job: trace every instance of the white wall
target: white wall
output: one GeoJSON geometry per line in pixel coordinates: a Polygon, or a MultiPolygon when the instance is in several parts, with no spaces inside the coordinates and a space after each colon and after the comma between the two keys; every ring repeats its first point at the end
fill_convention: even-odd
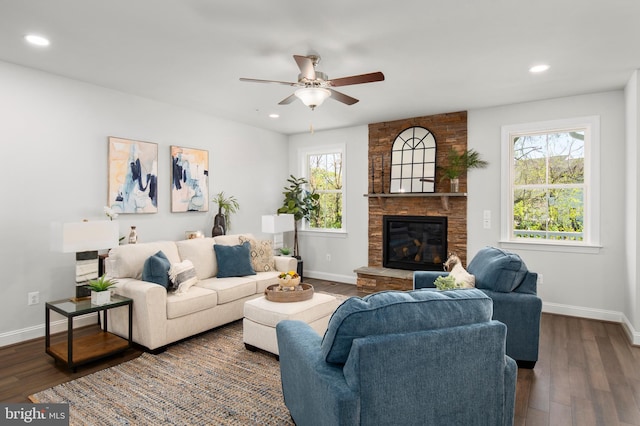
{"type": "Polygon", "coordinates": [[[624,310],[626,293],[627,283],[625,260],[625,202],[625,104],[622,91],[595,94],[468,111],[468,147],[477,149],[490,164],[489,168],[470,172],[468,186],[468,259],[485,245],[499,245],[500,235],[500,196],[501,126],[505,125],[593,115],[600,115],[601,137],[601,249],[598,254],[586,254],[547,252],[536,250],[514,250],[522,256],[530,269],[543,274],[544,282],[538,287],[538,293],[544,302],[544,311],[617,321],[623,320],[621,314],[624,310]],[[491,229],[482,229],[483,210],[491,210],[493,221],[491,229]]]}
{"type": "Polygon", "coordinates": [[[0,138],[3,151],[1,196],[2,204],[0,259],[3,273],[0,318],[0,345],[44,334],[44,302],[74,295],[74,255],[50,252],[50,223],[106,218],[102,210],[107,198],[107,136],[115,136],[157,143],[159,147],[159,178],[158,187],[159,209],[158,214],[122,215],[117,219],[123,236],[131,225],[137,225],[140,242],[183,238],[186,230],[200,229],[210,235],[216,205],[211,204],[209,213],[170,213],[170,144],[209,150],[210,196],[222,190],[238,199],[241,211],[233,217],[231,232],[252,232],[260,236],[260,215],[275,212],[281,201],[281,190],[288,171],[273,166],[288,155],[287,138],[283,135],[200,114],[165,104],[6,63],[0,62],[0,138]],[[40,304],[27,306],[27,292],[40,291],[40,304]]]}
{"type": "Polygon", "coordinates": [[[640,296],[637,285],[639,264],[637,257],[640,241],[638,237],[638,232],[640,221],[638,199],[639,181],[640,177],[637,168],[640,163],[638,147],[640,140],[639,128],[640,124],[640,111],[638,107],[640,103],[640,86],[638,82],[640,76],[637,70],[631,77],[625,89],[626,133],[625,147],[626,165],[626,174],[625,178],[626,188],[626,212],[625,223],[627,231],[626,236],[626,245],[627,281],[625,282],[624,295],[625,304],[624,312],[635,330],[640,330],[640,314],[638,310],[640,296]]]}
{"type": "Polygon", "coordinates": [[[306,232],[299,233],[299,250],[304,262],[304,275],[309,277],[332,280],[352,284],[356,284],[356,275],[353,271],[360,267],[368,265],[368,199],[363,195],[367,193],[368,135],[368,125],[343,129],[295,135],[289,137],[290,144],[289,155],[291,173],[297,177],[302,175],[301,163],[298,161],[300,152],[313,147],[340,144],[345,144],[346,148],[344,180],[347,194],[345,202],[346,210],[345,214],[347,233],[340,235],[324,233],[306,232]],[[327,261],[327,254],[330,254],[331,261],[327,261]]]}

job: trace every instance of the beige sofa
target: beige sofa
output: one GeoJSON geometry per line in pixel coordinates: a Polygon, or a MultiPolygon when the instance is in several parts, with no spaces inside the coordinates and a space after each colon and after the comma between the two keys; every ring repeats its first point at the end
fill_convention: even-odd
{"type": "MultiPolygon", "coordinates": [[[[218,267],[213,245],[240,245],[240,235],[224,235],[213,238],[201,238],[179,241],[164,241],[120,246],[112,249],[105,263],[107,276],[117,279],[113,292],[133,299],[133,341],[151,350],[156,350],[174,342],[221,325],[243,318],[244,302],[263,295],[267,286],[276,284],[279,271],[296,270],[297,260],[291,257],[274,256],[276,271],[258,272],[254,275],[236,277],[216,278],[218,267]],[[141,280],[145,260],[161,250],[172,264],[187,260],[193,263],[199,281],[182,294],[168,292],[163,286],[141,280]]],[[[128,336],[128,310],[120,308],[109,311],[108,325],[110,331],[122,336],[128,336]]],[[[249,233],[245,237],[254,238],[249,233]]]]}

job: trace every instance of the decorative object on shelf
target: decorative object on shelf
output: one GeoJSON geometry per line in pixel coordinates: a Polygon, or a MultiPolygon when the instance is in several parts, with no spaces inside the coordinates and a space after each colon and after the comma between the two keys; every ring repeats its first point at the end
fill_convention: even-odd
{"type": "Polygon", "coordinates": [[[295,220],[293,214],[279,214],[275,215],[262,215],[262,226],[261,228],[262,232],[269,234],[273,234],[273,249],[277,251],[283,248],[283,233],[286,232],[294,231],[295,227],[295,220]]]}
{"type": "Polygon", "coordinates": [[[205,212],[209,210],[207,201],[209,196],[208,183],[209,156],[207,150],[179,147],[181,146],[170,146],[171,158],[171,212],[205,212]]]}
{"type": "Polygon", "coordinates": [[[239,209],[239,204],[237,200],[234,196],[226,196],[222,190],[211,200],[218,205],[218,212],[214,218],[214,225],[212,231],[212,236],[224,235],[230,230],[230,213],[236,213],[239,209]]]}
{"type": "Polygon", "coordinates": [[[450,191],[453,193],[459,192],[459,176],[467,171],[471,169],[484,168],[488,166],[488,162],[480,159],[480,154],[476,151],[472,149],[460,153],[452,147],[447,154],[448,164],[444,166],[438,166],[438,169],[442,171],[441,181],[446,178],[450,179],[451,187],[450,191]]]}
{"type": "Polygon", "coordinates": [[[287,247],[283,247],[279,249],[280,254],[284,256],[289,256],[291,253],[291,248],[287,247]]]}
{"type": "Polygon", "coordinates": [[[128,240],[129,244],[136,244],[137,242],[138,237],[136,229],[136,226],[131,226],[129,235],[128,240]]]}
{"type": "Polygon", "coordinates": [[[75,271],[76,291],[76,297],[84,297],[89,295],[89,291],[86,286],[88,280],[98,278],[99,264],[98,250],[116,247],[119,243],[119,229],[117,221],[86,221],[61,224],[55,222],[51,227],[51,246],[52,250],[65,253],[75,253],[76,261],[75,271]]]}
{"type": "Polygon", "coordinates": [[[200,231],[199,230],[197,231],[185,231],[185,239],[191,239],[200,238],[204,238],[204,234],[200,231]]]}
{"type": "Polygon", "coordinates": [[[113,137],[109,137],[108,178],[108,196],[107,205],[117,213],[157,213],[158,145],[154,143],[131,140],[113,137]]]}
{"type": "Polygon", "coordinates": [[[91,303],[95,305],[102,305],[110,303],[111,298],[111,294],[110,287],[116,284],[117,281],[113,279],[108,279],[105,274],[98,278],[99,279],[89,280],[87,285],[91,290],[91,303]]]}
{"type": "Polygon", "coordinates": [[[282,290],[278,284],[268,286],[265,290],[265,297],[268,301],[285,303],[305,301],[313,298],[314,292],[313,286],[308,284],[301,284],[297,286],[292,290],[282,290]]]}
{"type": "Polygon", "coordinates": [[[296,271],[289,271],[287,272],[283,272],[278,275],[278,280],[280,289],[284,291],[288,290],[292,291],[296,289],[294,288],[300,284],[300,277],[296,271]]]}
{"type": "Polygon", "coordinates": [[[303,187],[309,183],[306,178],[297,178],[292,175],[286,180],[290,183],[289,187],[285,187],[283,193],[284,197],[283,206],[278,209],[276,213],[283,214],[294,214],[294,257],[299,257],[297,225],[298,221],[303,219],[310,220],[319,210],[319,200],[320,196],[314,191],[308,191],[303,187]]]}

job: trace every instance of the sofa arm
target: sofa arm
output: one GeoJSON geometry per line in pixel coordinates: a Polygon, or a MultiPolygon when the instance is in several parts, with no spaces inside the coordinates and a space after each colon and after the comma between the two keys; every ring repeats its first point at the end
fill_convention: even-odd
{"type": "Polygon", "coordinates": [[[288,256],[274,256],[276,270],[281,272],[296,271],[298,262],[296,258],[288,256]]]}
{"type": "Polygon", "coordinates": [[[450,274],[448,272],[434,271],[415,271],[413,275],[413,289],[428,288],[436,288],[434,283],[437,278],[441,276],[447,277],[450,274]]]}
{"type": "MultiPolygon", "coordinates": [[[[166,345],[166,327],[167,316],[166,312],[167,298],[167,291],[163,286],[131,278],[121,278],[113,288],[114,293],[133,299],[133,341],[151,350],[166,345]]],[[[121,336],[126,337],[128,332],[128,311],[123,309],[116,309],[109,313],[109,330],[121,336]]]]}
{"type": "Polygon", "coordinates": [[[295,423],[299,425],[321,425],[358,424],[358,396],[346,383],[341,366],[328,363],[322,358],[321,346],[322,338],[307,324],[301,321],[283,320],[277,324],[276,329],[280,360],[281,379],[285,403],[295,423]]]}

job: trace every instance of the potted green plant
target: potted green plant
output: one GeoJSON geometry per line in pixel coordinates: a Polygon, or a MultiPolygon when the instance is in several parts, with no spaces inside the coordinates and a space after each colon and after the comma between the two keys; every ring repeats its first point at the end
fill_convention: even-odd
{"type": "Polygon", "coordinates": [[[283,196],[285,196],[282,207],[277,210],[278,214],[294,214],[294,242],[293,249],[294,257],[300,259],[298,248],[298,229],[297,222],[303,219],[310,220],[319,210],[319,200],[320,196],[314,191],[309,191],[304,187],[309,182],[304,178],[297,178],[292,175],[286,180],[291,184],[284,188],[283,196]]]}
{"type": "Polygon", "coordinates": [[[214,225],[212,231],[212,236],[223,235],[227,233],[230,228],[230,214],[239,212],[239,204],[237,200],[234,196],[226,196],[223,190],[212,199],[212,202],[218,205],[218,212],[214,219],[214,225]]]}
{"type": "Polygon", "coordinates": [[[452,147],[451,147],[447,155],[447,165],[438,167],[442,172],[441,180],[448,178],[451,184],[450,192],[459,192],[459,176],[470,169],[480,168],[484,168],[488,166],[488,162],[480,159],[480,154],[473,149],[468,149],[461,153],[452,147]]]}
{"type": "Polygon", "coordinates": [[[291,253],[291,249],[288,247],[283,247],[279,249],[280,254],[284,256],[289,256],[291,253]]]}
{"type": "Polygon", "coordinates": [[[110,302],[110,295],[111,297],[110,287],[116,284],[117,280],[107,278],[105,273],[97,279],[89,280],[87,285],[91,290],[91,303],[95,305],[102,305],[110,302]]]}

